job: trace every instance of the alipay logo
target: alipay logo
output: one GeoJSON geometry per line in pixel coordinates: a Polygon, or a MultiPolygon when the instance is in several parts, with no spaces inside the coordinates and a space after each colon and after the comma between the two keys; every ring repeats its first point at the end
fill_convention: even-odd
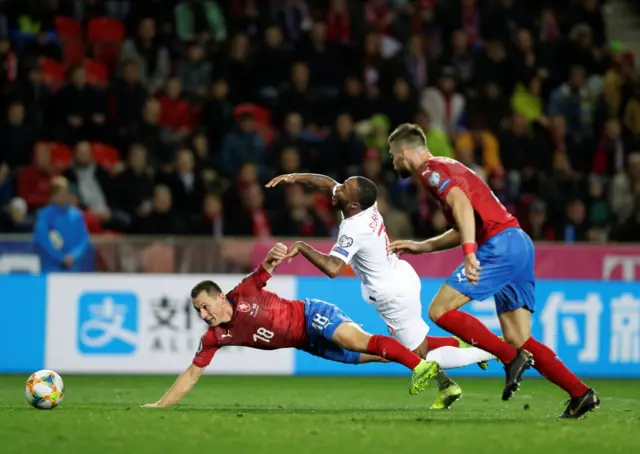
{"type": "Polygon", "coordinates": [[[93,292],[82,294],[79,299],[78,318],[78,336],[77,343],[78,349],[82,354],[101,355],[130,355],[136,350],[138,341],[138,299],[135,294],[127,292],[93,292]]]}

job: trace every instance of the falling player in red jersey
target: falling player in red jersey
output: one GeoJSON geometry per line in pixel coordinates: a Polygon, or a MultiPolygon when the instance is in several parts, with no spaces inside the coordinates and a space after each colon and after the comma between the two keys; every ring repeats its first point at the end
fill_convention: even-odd
{"type": "Polygon", "coordinates": [[[289,249],[279,242],[270,251],[260,267],[244,279],[226,296],[214,281],[202,281],[190,291],[194,308],[210,328],[202,337],[200,345],[191,365],[181,374],[173,385],[159,401],[144,407],[166,407],[176,404],[195,384],[211,361],[217,350],[226,346],[244,346],[264,350],[295,348],[326,359],[352,364],[372,362],[398,362],[413,371],[410,394],[414,395],[424,390],[429,382],[440,370],[436,361],[425,361],[390,337],[367,334],[335,305],[315,299],[299,300],[287,300],[264,288],[276,267],[286,258],[289,249]]]}
{"type": "Polygon", "coordinates": [[[431,302],[428,315],[438,325],[469,343],[493,354],[505,364],[506,382],[502,397],[504,401],[510,399],[518,388],[524,371],[533,365],[545,377],[568,393],[571,399],[562,417],[579,418],[587,412],[598,408],[600,401],[596,393],[570,372],[553,351],[533,338],[530,331],[531,315],[535,307],[534,244],[515,219],[498,200],[488,186],[474,172],[455,160],[431,155],[428,150],[425,135],[418,125],[402,124],[389,137],[390,151],[395,169],[403,177],[414,176],[441,203],[445,215],[452,229],[437,237],[421,242],[397,241],[390,244],[390,251],[416,254],[441,251],[462,245],[465,260],[450,276],[431,302]],[[458,310],[471,300],[483,300],[490,297],[494,298],[505,342],[494,334],[477,319],[469,314],[458,310]]]}

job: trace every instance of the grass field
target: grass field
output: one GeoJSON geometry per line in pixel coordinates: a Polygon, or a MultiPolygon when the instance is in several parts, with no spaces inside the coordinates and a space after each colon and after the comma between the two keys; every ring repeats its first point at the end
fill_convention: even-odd
{"type": "Polygon", "coordinates": [[[640,386],[634,381],[591,381],[602,397],[602,409],[580,421],[558,421],[554,418],[564,410],[565,395],[544,381],[531,379],[524,382],[522,389],[510,403],[500,402],[501,380],[460,379],[459,383],[465,392],[464,398],[450,411],[428,411],[435,392],[430,390],[416,397],[408,396],[409,378],[291,377],[233,377],[205,376],[180,406],[172,409],[141,409],[140,404],[156,401],[173,381],[173,377],[67,376],[65,401],[60,407],[49,411],[36,410],[26,404],[23,394],[25,376],[0,376],[0,454],[44,452],[53,453],[102,453],[117,454],[210,452],[223,454],[246,453],[310,454],[315,453],[395,453],[535,454],[570,453],[628,454],[640,452],[640,386]]]}

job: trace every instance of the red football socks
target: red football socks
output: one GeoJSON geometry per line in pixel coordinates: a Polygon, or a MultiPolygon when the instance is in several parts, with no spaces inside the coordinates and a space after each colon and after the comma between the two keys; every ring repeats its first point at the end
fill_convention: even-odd
{"type": "Polygon", "coordinates": [[[372,335],[369,341],[367,349],[367,353],[379,356],[393,362],[399,363],[412,370],[421,362],[421,358],[400,344],[399,342],[392,338],[379,335],[372,335]]]}
{"type": "Polygon", "coordinates": [[[570,371],[550,348],[531,337],[523,344],[522,348],[530,352],[533,356],[535,362],[533,367],[537,370],[547,379],[567,392],[572,398],[581,396],[586,393],[589,389],[581,380],[570,371]]]}
{"type": "Polygon", "coordinates": [[[456,310],[451,310],[442,315],[436,322],[437,325],[462,339],[466,342],[490,353],[494,355],[505,364],[509,364],[517,355],[517,349],[504,341],[494,334],[477,319],[467,313],[456,310]]]}
{"type": "Polygon", "coordinates": [[[459,347],[459,341],[453,337],[426,336],[428,350],[434,350],[446,346],[459,347]]]}

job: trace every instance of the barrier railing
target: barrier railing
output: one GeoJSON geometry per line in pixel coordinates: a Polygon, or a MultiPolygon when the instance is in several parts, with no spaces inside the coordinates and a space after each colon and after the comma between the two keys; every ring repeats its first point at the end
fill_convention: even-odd
{"type": "MultiPolygon", "coordinates": [[[[140,273],[245,273],[261,262],[269,248],[277,241],[289,244],[299,239],[285,238],[258,240],[250,238],[170,237],[136,236],[97,236],[92,239],[95,252],[95,265],[90,271],[140,273]]],[[[541,279],[582,279],[634,281],[640,277],[640,244],[608,244],[604,245],[580,244],[538,243],[536,249],[536,276],[541,279]]],[[[0,240],[0,272],[23,271],[39,273],[39,263],[30,235],[1,235],[0,240]]],[[[422,277],[445,277],[459,264],[462,258],[459,249],[441,253],[406,257],[422,277]]],[[[279,269],[279,273],[306,276],[318,276],[322,274],[305,260],[301,258],[279,269]]],[[[304,239],[320,250],[327,252],[334,246],[332,239],[304,239]]],[[[344,275],[352,275],[351,270],[347,270],[344,275]]]]}

